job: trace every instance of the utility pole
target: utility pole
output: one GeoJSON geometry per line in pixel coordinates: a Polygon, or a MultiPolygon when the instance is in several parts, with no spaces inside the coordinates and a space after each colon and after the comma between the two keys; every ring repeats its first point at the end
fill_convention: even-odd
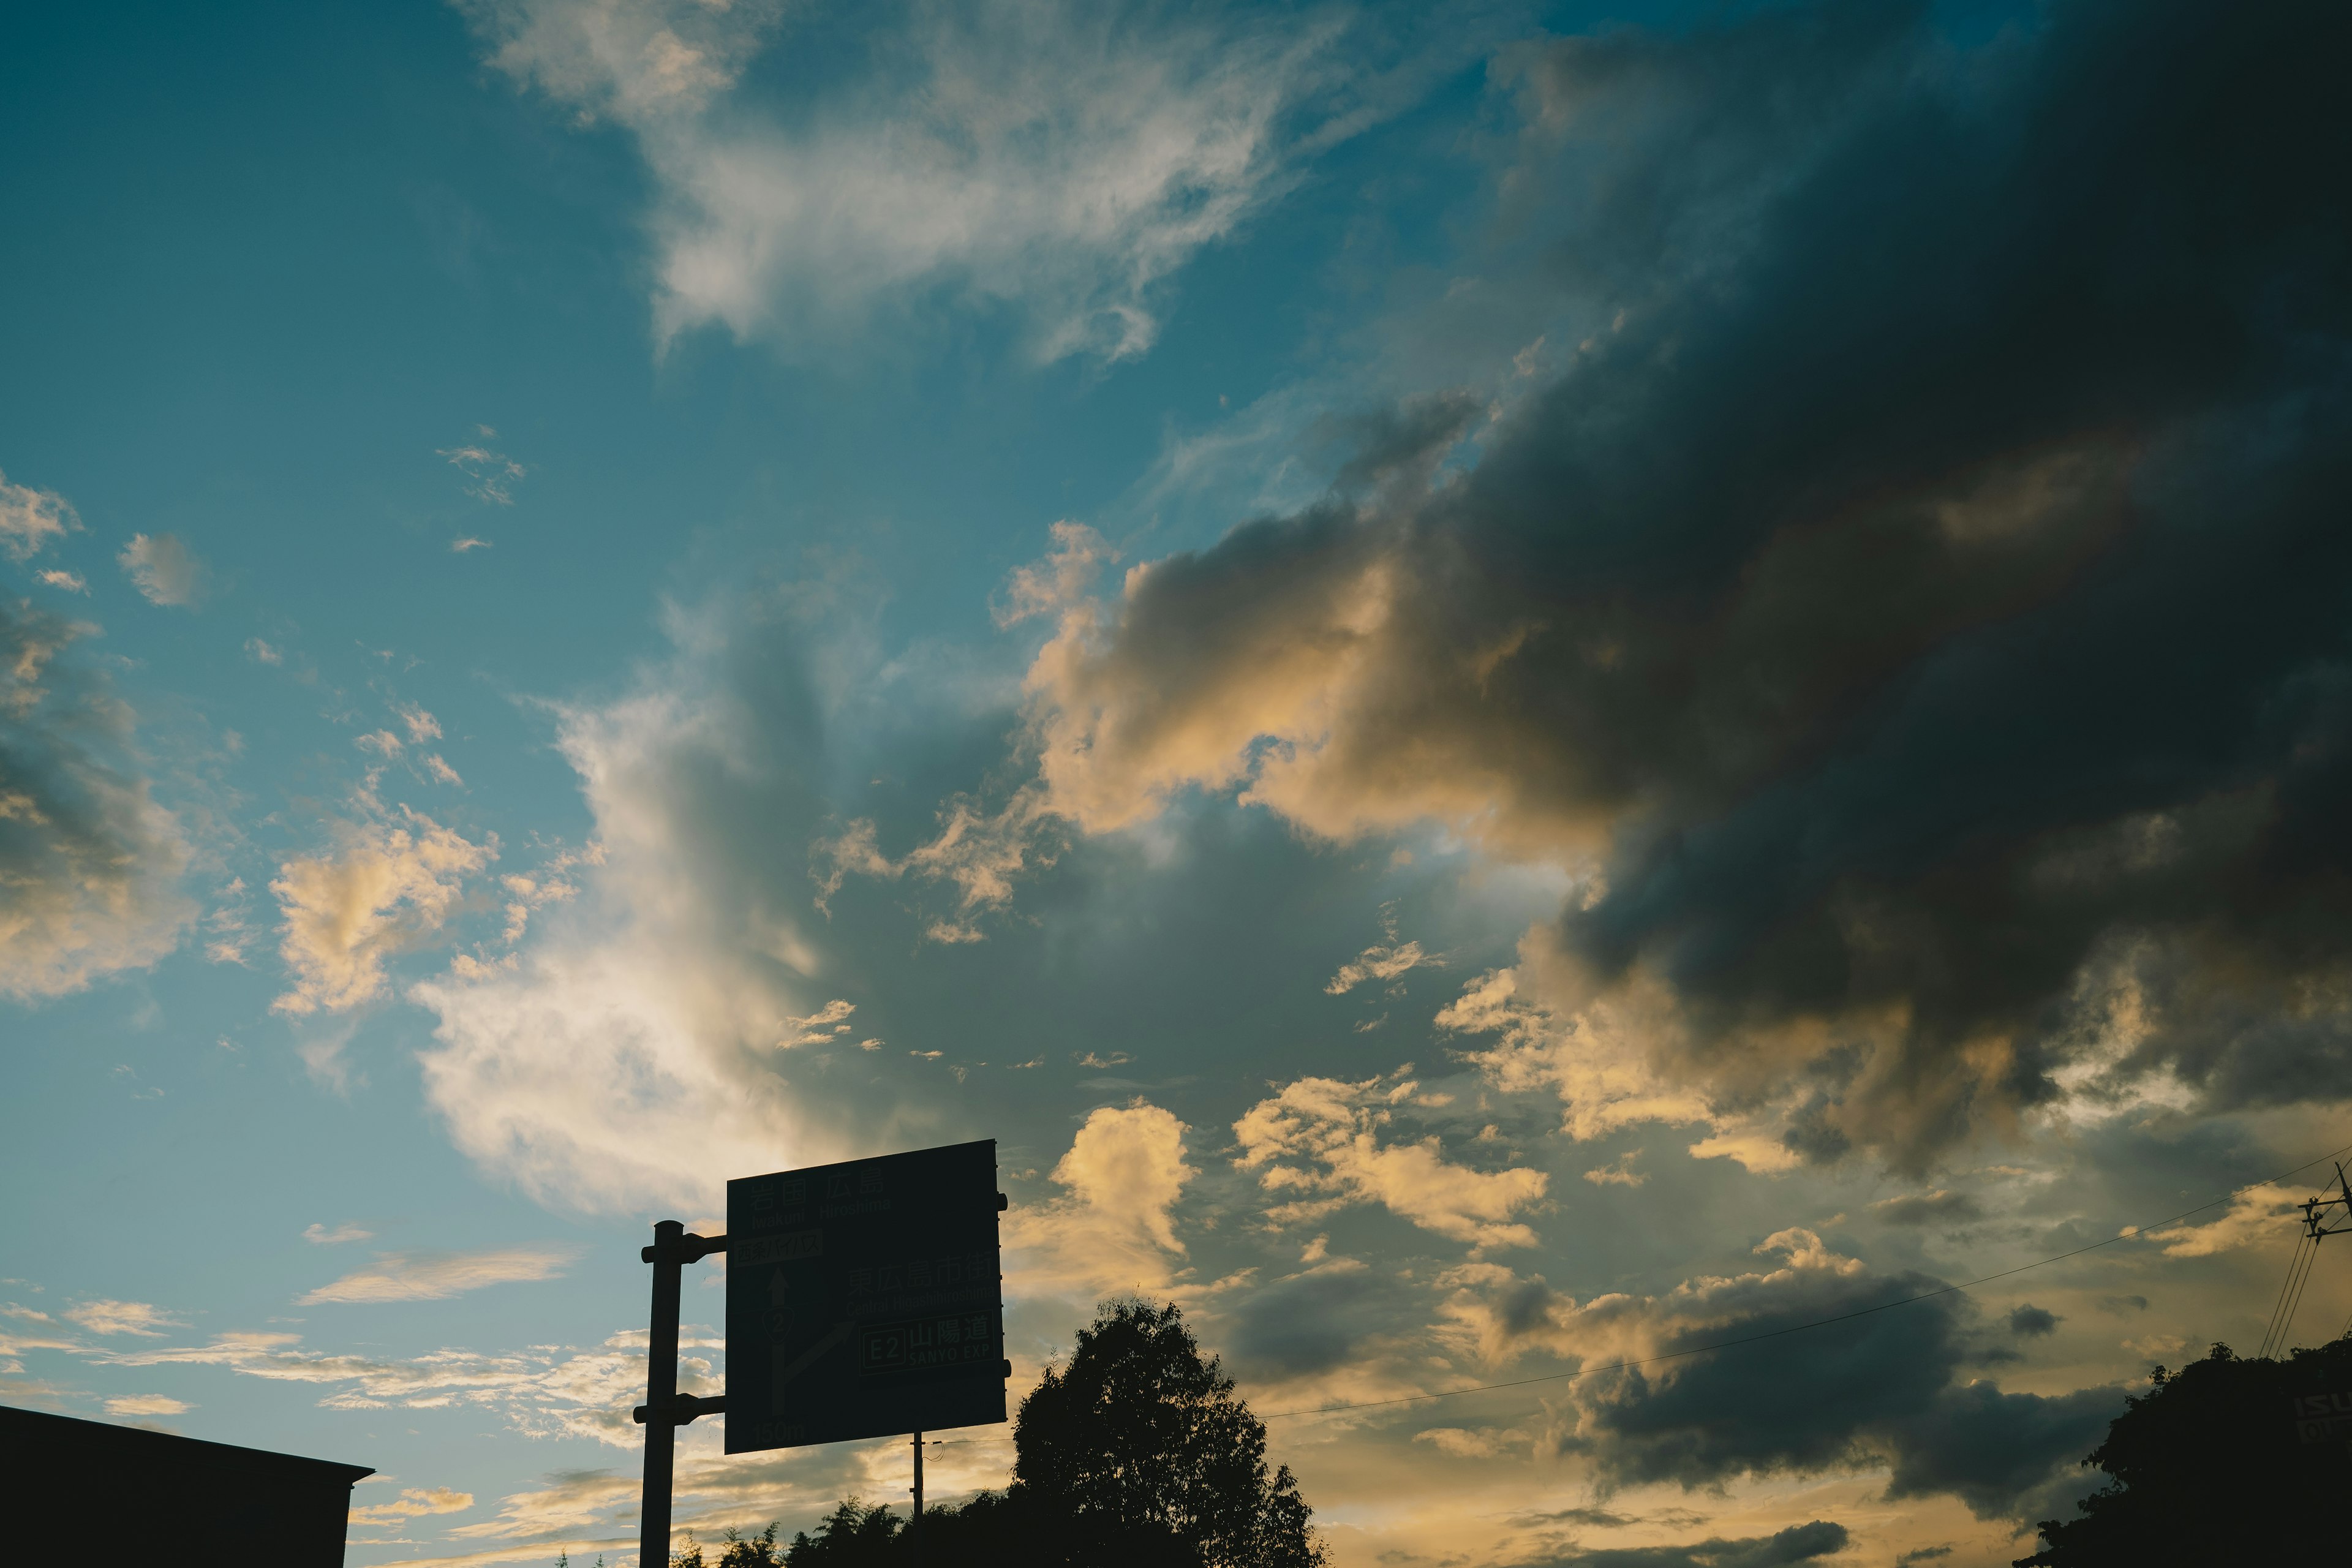
{"type": "Polygon", "coordinates": [[[918,1564],[922,1561],[921,1536],[924,1489],[923,1464],[924,1436],[920,1431],[912,1434],[912,1514],[910,1534],[915,1543],[915,1555],[918,1564]]]}

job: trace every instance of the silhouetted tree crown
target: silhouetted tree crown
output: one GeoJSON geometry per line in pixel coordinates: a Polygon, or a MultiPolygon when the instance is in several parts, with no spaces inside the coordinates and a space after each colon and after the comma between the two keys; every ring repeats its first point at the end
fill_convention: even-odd
{"type": "Polygon", "coordinates": [[[1109,1562],[1112,1553],[1135,1564],[1198,1564],[1207,1568],[1308,1568],[1324,1561],[1306,1505],[1286,1466],[1268,1473],[1265,1427],[1236,1396],[1217,1359],[1204,1360],[1177,1306],[1130,1300],[1107,1304],[1092,1326],[1080,1331],[1066,1370],[1050,1369],[1019,1408],[1013,1502],[1062,1539],[1038,1542],[1063,1561],[1109,1562]]]}
{"type": "Polygon", "coordinates": [[[2301,1399],[2352,1394],[2352,1339],[2340,1339],[2316,1350],[2299,1350],[2287,1361],[2241,1360],[2223,1344],[2176,1374],[2158,1368],[2148,1394],[2130,1398],[2103,1443],[2084,1462],[2107,1473],[2110,1483],[2081,1502],[2077,1520],[2042,1522],[2042,1551],[2017,1561],[2017,1568],[2160,1568],[2172,1565],[2344,1561],[2347,1498],[2352,1498],[2352,1446],[2341,1425],[2324,1441],[2305,1442],[2296,1416],[2301,1399]]]}

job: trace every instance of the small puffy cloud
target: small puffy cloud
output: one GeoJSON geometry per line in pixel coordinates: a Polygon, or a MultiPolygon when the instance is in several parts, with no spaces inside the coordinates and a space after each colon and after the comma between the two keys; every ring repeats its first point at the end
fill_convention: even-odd
{"type": "Polygon", "coordinates": [[[404,743],[399,737],[387,729],[357,735],[353,742],[357,748],[388,760],[400,756],[404,751],[404,743]]]}
{"type": "Polygon", "coordinates": [[[46,584],[65,592],[87,595],[89,591],[86,579],[79,573],[63,569],[46,569],[36,573],[37,579],[46,584]]]}
{"type": "Polygon", "coordinates": [[[2303,1197],[2288,1188],[2265,1183],[2236,1194],[2222,1216],[2208,1224],[2161,1233],[2163,1253],[2168,1257],[2195,1257],[2209,1256],[2270,1240],[2284,1233],[2284,1224],[2296,1214],[2303,1197]]]}
{"type": "Polygon", "coordinates": [[[476,536],[461,536],[452,542],[449,547],[451,552],[461,554],[491,547],[491,542],[476,536]]]}
{"type": "Polygon", "coordinates": [[[0,473],[0,552],[17,562],[25,561],[81,525],[72,505],[58,493],[13,483],[0,473]]]}
{"type": "Polygon", "coordinates": [[[578,1256],[576,1247],[544,1246],[486,1249],[473,1252],[425,1252],[380,1254],[373,1264],[316,1289],[298,1299],[300,1305],[440,1300],[497,1284],[557,1279],[578,1256]]]}
{"type": "Polygon", "coordinates": [[[465,1511],[475,1505],[475,1495],[447,1488],[404,1489],[395,1501],[351,1508],[347,1516],[352,1522],[362,1524],[396,1524],[413,1518],[465,1511]]]}
{"type": "Polygon", "coordinates": [[[111,1414],[128,1416],[174,1415],[184,1414],[195,1407],[188,1403],[163,1395],[146,1394],[110,1397],[105,1400],[105,1408],[111,1414]]]}
{"type": "Polygon", "coordinates": [[[131,749],[132,714],[109,689],[101,675],[68,656],[73,643],[96,630],[21,604],[0,604],[0,994],[22,1001],[71,993],[109,973],[146,966],[173,950],[196,910],[179,885],[192,853],[176,816],[157,802],[131,749]]]}
{"type": "Polygon", "coordinates": [[[403,805],[394,818],[344,825],[336,847],[322,855],[289,859],[270,884],[284,917],[280,954],[294,977],[292,986],[273,1003],[273,1010],[297,1015],[347,1010],[377,996],[384,987],[386,960],[422,942],[440,928],[457,902],[465,876],[481,870],[497,854],[495,839],[478,845],[403,805]]]}
{"type": "Polygon", "coordinates": [[[875,824],[864,819],[851,821],[835,837],[819,838],[812,845],[812,874],[820,885],[814,906],[824,911],[849,874],[895,880],[906,877],[951,886],[958,895],[952,910],[928,921],[926,940],[947,944],[975,942],[983,938],[975,918],[1011,902],[1017,876],[1053,864],[1058,853],[1052,839],[1057,819],[1045,809],[1043,793],[1032,786],[1016,792],[1003,806],[992,811],[974,798],[958,796],[939,811],[937,836],[894,860],[880,851],[875,824]]]}
{"type": "Polygon", "coordinates": [[[256,662],[268,666],[282,666],[284,656],[282,650],[263,639],[257,637],[248,638],[244,645],[246,651],[256,662]]]}
{"type": "Polygon", "coordinates": [[[93,1333],[159,1337],[164,1329],[184,1325],[183,1321],[154,1306],[142,1302],[100,1299],[76,1304],[65,1310],[64,1317],[93,1333]]]}
{"type": "Polygon", "coordinates": [[[1630,1150],[1610,1165],[1584,1171],[1583,1179],[1597,1185],[1614,1185],[1635,1188],[1643,1184],[1648,1179],[1646,1173],[1634,1171],[1633,1167],[1639,1154],[1639,1150],[1630,1150]]]}
{"type": "Polygon", "coordinates": [[[2063,1320],[2060,1316],[2042,1308],[2028,1303],[2016,1306],[2007,1316],[2007,1324],[2011,1333],[2022,1337],[2042,1337],[2054,1333],[2058,1325],[2063,1320]]]}
{"type": "Polygon", "coordinates": [[[828,1043],[851,1032],[852,1026],[847,1022],[856,1006],[845,999],[835,999],[813,1014],[802,1016],[788,1016],[785,1020],[787,1034],[776,1042],[780,1047],[828,1043]]]}
{"type": "Polygon", "coordinates": [[[1417,941],[1388,945],[1375,945],[1365,950],[1359,957],[1341,966],[1324,988],[1328,994],[1342,994],[1366,981],[1390,981],[1419,966],[1443,966],[1443,960],[1424,953],[1417,941]]]}
{"type": "Polygon", "coordinates": [[[1654,985],[1633,984],[1597,994],[1585,983],[1578,966],[1539,929],[1522,939],[1518,964],[1477,976],[1434,1019],[1439,1029],[1493,1039],[1467,1058],[1506,1091],[1547,1090],[1560,1098],[1563,1130],[1581,1142],[1645,1122],[1716,1124],[1705,1095],[1662,1071],[1659,1058],[1670,1056],[1680,1034],[1672,996],[1654,985]]]}
{"type": "Polygon", "coordinates": [[[1185,1124],[1171,1113],[1139,1099],[1124,1107],[1100,1107],[1090,1113],[1050,1175],[1065,1194],[1042,1205],[1015,1206],[1004,1218],[1008,1280],[1018,1294],[1103,1292],[1164,1288],[1172,1258],[1186,1251],[1172,1225],[1174,1211],[1187,1184],[1198,1172],[1185,1162],[1185,1124]]]}
{"type": "Polygon", "coordinates": [[[1311,1077],[1297,1080],[1248,1111],[1233,1128],[1242,1152],[1235,1165],[1256,1173],[1265,1190],[1289,1197],[1268,1213],[1276,1224],[1314,1220],[1355,1202],[1380,1204],[1414,1225],[1482,1249],[1536,1245],[1535,1232],[1511,1217],[1542,1200],[1549,1179],[1540,1171],[1515,1168],[1487,1173],[1446,1161],[1435,1134],[1412,1142],[1391,1142],[1397,1110],[1409,1104],[1419,1086],[1410,1079],[1372,1079],[1355,1082],[1311,1077]]]}
{"type": "Polygon", "coordinates": [[[411,703],[397,703],[394,710],[406,730],[408,741],[414,744],[442,738],[443,728],[434,715],[418,705],[411,703]]]}
{"type": "Polygon", "coordinates": [[[421,764],[428,775],[438,783],[453,786],[462,786],[464,781],[455,769],[438,753],[425,755],[421,764]]]}
{"type": "Polygon", "coordinates": [[[177,535],[163,533],[152,535],[135,533],[116,558],[141,595],[158,605],[192,607],[203,595],[205,573],[203,563],[177,535]]]}
{"type": "Polygon", "coordinates": [[[316,1245],[335,1245],[371,1238],[373,1233],[354,1224],[347,1223],[330,1229],[320,1224],[313,1223],[302,1234],[305,1240],[316,1245]]]}
{"type": "Polygon", "coordinates": [[[1118,555],[1091,527],[1064,520],[1050,526],[1055,547],[1043,561],[1016,568],[1009,576],[1003,598],[991,609],[998,626],[1007,627],[1037,616],[1055,615],[1084,601],[1103,565],[1118,561],[1118,555]]]}

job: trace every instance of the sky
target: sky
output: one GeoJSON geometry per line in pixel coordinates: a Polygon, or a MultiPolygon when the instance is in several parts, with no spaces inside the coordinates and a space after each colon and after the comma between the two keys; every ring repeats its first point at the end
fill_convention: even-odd
{"type": "MultiPolygon", "coordinates": [[[[1662,1568],[2006,1563],[2097,1480],[2078,1463],[2154,1367],[2263,1342],[2299,1227],[2352,1123],[2352,244],[2347,10],[2323,2],[1161,5],[1019,0],[460,0],[457,4],[8,8],[0,37],[0,1401],[357,1464],[352,1564],[632,1561],[651,1222],[719,1229],[727,1178],[973,1138],[997,1141],[1015,1399],[1108,1297],[1174,1300],[1268,1426],[1340,1568],[1662,1568]]],[[[727,1458],[715,1419],[681,1434],[679,1526],[805,1528],[843,1496],[903,1500],[908,1453],[889,1440],[727,1458]]],[[[932,1500],[1005,1482],[1008,1426],[934,1435],[932,1500]]],[[[720,1258],[688,1279],[686,1386],[724,1388],[720,1258]]],[[[2352,1263],[2323,1249],[2287,1340],[2344,1332],[2352,1263]]]]}

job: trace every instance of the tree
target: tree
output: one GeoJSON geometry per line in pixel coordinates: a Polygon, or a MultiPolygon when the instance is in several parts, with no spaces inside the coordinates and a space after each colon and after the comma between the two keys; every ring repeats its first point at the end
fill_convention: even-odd
{"type": "Polygon", "coordinates": [[[2224,1344],[2175,1374],[2157,1368],[2149,1394],[2130,1398],[2102,1445],[2083,1461],[2107,1473],[2110,1483],[2078,1504],[2081,1518],[2041,1523],[2042,1551],[2017,1562],[2017,1568],[2158,1568],[2168,1565],[2339,1561],[2345,1531],[2344,1500],[2352,1487],[2352,1420],[2337,1415],[2331,1434],[2315,1442],[2297,1415],[2313,1397],[2331,1400],[2331,1408],[2352,1413],[2352,1339],[2340,1339],[2316,1350],[2298,1350],[2288,1361],[2240,1360],[2224,1344]]]}
{"type": "Polygon", "coordinates": [[[834,1512],[819,1523],[815,1536],[797,1531],[782,1560],[792,1568],[884,1568],[905,1561],[905,1553],[896,1551],[901,1533],[901,1522],[887,1507],[869,1507],[854,1498],[841,1500],[834,1512]]]}
{"type": "Polygon", "coordinates": [[[1203,1358],[1177,1306],[1130,1300],[1107,1303],[1091,1327],[1080,1331],[1066,1370],[1050,1368],[1019,1409],[1011,1512],[1034,1524],[1042,1553],[1088,1568],[1115,1560],[1137,1568],[1165,1564],[1218,1568],[1318,1568],[1325,1553],[1309,1523],[1310,1513],[1286,1466],[1269,1473],[1265,1458],[1265,1428],[1237,1397],[1218,1360],[1203,1358]]]}

